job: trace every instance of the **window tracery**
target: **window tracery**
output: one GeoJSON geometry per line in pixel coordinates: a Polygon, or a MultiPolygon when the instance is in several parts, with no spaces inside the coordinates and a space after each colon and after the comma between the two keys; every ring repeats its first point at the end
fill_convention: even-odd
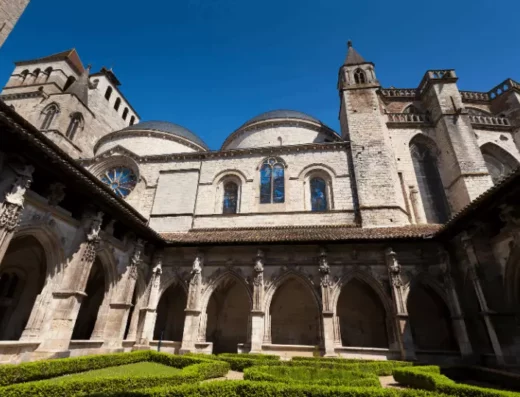
{"type": "Polygon", "coordinates": [[[285,186],[284,171],[285,167],[281,159],[275,158],[269,158],[264,161],[260,169],[260,204],[277,203],[284,203],[285,199],[285,186]]]}
{"type": "Polygon", "coordinates": [[[358,68],[354,73],[354,79],[356,84],[365,84],[366,82],[366,76],[363,70],[358,68]]]}
{"type": "Polygon", "coordinates": [[[55,104],[51,104],[42,112],[45,116],[40,128],[43,130],[49,129],[55,117],[59,110],[57,105],[55,104]]]}
{"type": "Polygon", "coordinates": [[[101,178],[101,181],[110,187],[110,188],[118,197],[124,198],[128,196],[135,187],[137,183],[137,179],[136,175],[133,170],[127,167],[122,166],[119,166],[108,169],[101,178]]]}
{"type": "Polygon", "coordinates": [[[71,116],[71,120],[67,129],[66,133],[66,137],[70,139],[71,140],[73,140],[77,132],[77,131],[81,124],[83,119],[81,114],[79,113],[75,113],[71,116]]]}

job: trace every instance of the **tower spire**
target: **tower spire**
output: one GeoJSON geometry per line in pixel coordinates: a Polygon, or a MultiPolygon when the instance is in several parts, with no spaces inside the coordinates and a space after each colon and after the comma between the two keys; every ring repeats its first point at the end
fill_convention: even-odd
{"type": "Polygon", "coordinates": [[[347,51],[347,55],[345,60],[344,65],[356,65],[360,64],[367,63],[363,57],[353,48],[353,45],[351,40],[350,39],[347,43],[348,50],[347,51]]]}

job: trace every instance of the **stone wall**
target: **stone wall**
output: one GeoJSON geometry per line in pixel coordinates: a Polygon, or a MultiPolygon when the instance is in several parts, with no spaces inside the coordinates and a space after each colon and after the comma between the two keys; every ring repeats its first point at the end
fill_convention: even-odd
{"type": "Polygon", "coordinates": [[[16,23],[24,11],[30,0],[0,0],[0,47],[1,47],[13,29],[16,23]]]}

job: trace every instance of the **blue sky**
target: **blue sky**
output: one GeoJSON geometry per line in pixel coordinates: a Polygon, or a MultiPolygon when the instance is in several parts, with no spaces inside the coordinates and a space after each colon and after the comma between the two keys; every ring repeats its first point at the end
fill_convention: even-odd
{"type": "Polygon", "coordinates": [[[427,69],[456,68],[461,89],[487,91],[507,77],[520,80],[520,33],[513,19],[520,11],[519,0],[460,0],[425,2],[418,1],[282,0],[150,0],[146,1],[98,0],[75,2],[68,0],[32,0],[10,37],[0,51],[0,81],[5,83],[13,69],[13,61],[35,58],[75,47],[85,65],[91,63],[95,72],[102,66],[112,67],[122,83],[121,89],[144,120],[165,120],[180,124],[195,132],[213,149],[218,149],[227,135],[250,118],[265,111],[282,108],[307,112],[339,132],[336,83],[338,69],[345,57],[347,40],[352,39],[359,53],[376,64],[376,73],[383,86],[416,87],[427,69]]]}

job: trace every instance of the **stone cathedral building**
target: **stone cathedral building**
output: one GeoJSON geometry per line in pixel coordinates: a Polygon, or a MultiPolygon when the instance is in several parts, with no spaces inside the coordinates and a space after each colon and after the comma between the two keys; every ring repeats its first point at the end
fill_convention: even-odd
{"type": "Polygon", "coordinates": [[[84,66],[75,50],[17,63],[0,96],[0,362],[14,362],[99,352],[157,348],[160,339],[163,350],[173,352],[246,352],[291,355],[317,355],[450,362],[466,361],[491,365],[515,365],[520,355],[520,200],[520,85],[509,78],[488,92],[461,91],[455,70],[428,70],[415,88],[383,88],[378,80],[375,65],[361,56],[351,45],[338,73],[340,131],[335,131],[310,115],[296,111],[273,110],[254,117],[230,133],[218,151],[211,151],[193,131],[168,121],[143,121],[120,89],[121,84],[112,70],[103,68],[96,73],[84,66]]]}

